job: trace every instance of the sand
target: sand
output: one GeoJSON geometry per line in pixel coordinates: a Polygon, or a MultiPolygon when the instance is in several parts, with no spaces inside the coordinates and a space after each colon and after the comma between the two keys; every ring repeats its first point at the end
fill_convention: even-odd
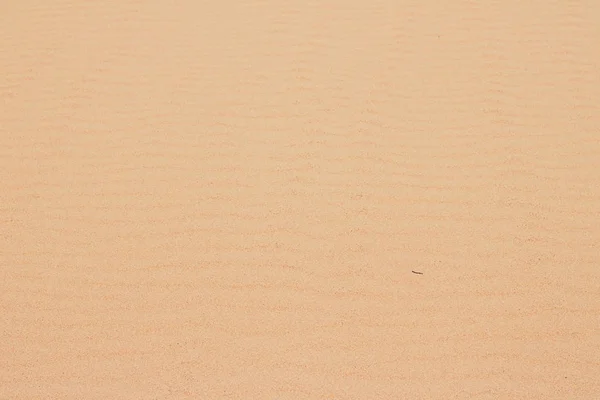
{"type": "Polygon", "coordinates": [[[0,23],[0,399],[600,399],[600,9],[595,1],[304,1],[123,1],[27,0],[3,4],[0,23]]]}

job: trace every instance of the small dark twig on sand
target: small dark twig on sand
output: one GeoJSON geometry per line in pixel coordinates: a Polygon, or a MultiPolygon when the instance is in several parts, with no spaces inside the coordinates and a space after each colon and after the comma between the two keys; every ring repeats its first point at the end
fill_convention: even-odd
{"type": "Polygon", "coordinates": [[[418,274],[422,275],[423,273],[424,272],[420,272],[412,270],[412,273],[417,274],[418,274]]]}

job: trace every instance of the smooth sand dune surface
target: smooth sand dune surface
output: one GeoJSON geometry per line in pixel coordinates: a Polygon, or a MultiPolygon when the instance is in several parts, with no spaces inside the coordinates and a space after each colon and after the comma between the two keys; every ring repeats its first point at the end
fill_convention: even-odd
{"type": "Polygon", "coordinates": [[[600,399],[600,8],[597,1],[302,1],[24,1],[3,2],[0,20],[0,399],[528,399],[600,399]]]}

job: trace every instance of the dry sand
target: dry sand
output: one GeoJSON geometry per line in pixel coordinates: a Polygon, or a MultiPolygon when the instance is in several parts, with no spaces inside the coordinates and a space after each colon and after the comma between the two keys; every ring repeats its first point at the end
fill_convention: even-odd
{"type": "Polygon", "coordinates": [[[600,15],[598,1],[269,1],[26,1],[4,2],[0,18],[0,226],[0,399],[600,399],[600,15]]]}

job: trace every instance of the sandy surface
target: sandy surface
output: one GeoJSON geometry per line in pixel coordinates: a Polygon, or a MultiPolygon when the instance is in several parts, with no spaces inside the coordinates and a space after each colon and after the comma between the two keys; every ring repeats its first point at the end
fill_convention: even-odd
{"type": "Polygon", "coordinates": [[[216,1],[23,1],[4,3],[0,18],[0,399],[600,399],[600,10],[595,1],[452,1],[216,1]]]}

